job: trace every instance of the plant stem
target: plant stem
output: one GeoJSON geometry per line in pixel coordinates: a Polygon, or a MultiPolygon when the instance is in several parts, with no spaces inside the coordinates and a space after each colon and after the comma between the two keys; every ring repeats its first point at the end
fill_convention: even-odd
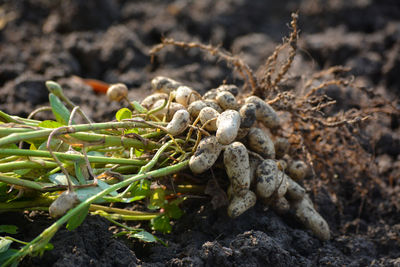
{"type": "Polygon", "coordinates": [[[177,164],[167,167],[149,172],[145,174],[138,174],[131,177],[106,189],[87,199],[83,202],[78,205],[74,208],[70,210],[62,217],[45,230],[37,237],[22,248],[5,262],[2,266],[8,266],[20,260],[27,255],[35,252],[45,246],[50,240],[54,235],[58,229],[70,219],[89,205],[98,199],[112,192],[113,191],[118,190],[136,181],[150,177],[158,177],[165,176],[169,174],[175,173],[187,167],[189,161],[187,160],[177,164]]]}
{"type": "Polygon", "coordinates": [[[31,181],[13,177],[9,176],[0,175],[0,182],[3,182],[8,184],[17,185],[24,187],[29,188],[40,191],[47,191],[42,188],[46,187],[53,186],[55,185],[51,183],[44,183],[31,181]]]}
{"type": "Polygon", "coordinates": [[[94,215],[98,215],[108,219],[117,220],[131,221],[148,220],[155,218],[160,215],[160,213],[152,214],[139,214],[135,215],[115,214],[108,214],[107,212],[101,211],[97,211],[99,212],[93,212],[90,214],[94,215]]]}
{"type": "Polygon", "coordinates": [[[17,210],[30,208],[35,207],[49,206],[54,200],[54,198],[45,197],[42,197],[33,199],[29,200],[19,201],[14,201],[6,203],[0,203],[0,208],[1,212],[12,210],[16,209],[17,210]]]}
{"type": "MultiPolygon", "coordinates": [[[[81,132],[93,131],[107,129],[117,129],[122,128],[126,129],[137,128],[149,128],[153,127],[143,122],[131,121],[124,121],[120,122],[109,122],[103,123],[83,124],[67,126],[62,127],[63,129],[58,135],[71,134],[81,132]]],[[[7,136],[0,138],[0,146],[15,143],[26,140],[32,140],[32,139],[48,137],[55,129],[46,129],[40,128],[40,130],[33,129],[28,129],[28,131],[15,133],[12,133],[7,136]]],[[[4,128],[7,129],[15,129],[13,128],[4,128]]]]}
{"type": "Polygon", "coordinates": [[[159,213],[153,213],[141,211],[133,211],[124,209],[116,208],[105,206],[95,204],[91,204],[89,210],[90,211],[92,212],[100,210],[103,211],[110,213],[111,212],[120,214],[125,215],[132,215],[130,216],[137,215],[159,215],[159,213]]]}
{"type": "MultiPolygon", "coordinates": [[[[114,158],[95,156],[89,156],[88,154],[88,158],[91,163],[115,164],[131,165],[140,166],[144,165],[148,162],[144,160],[129,159],[121,158],[114,158]]],[[[16,155],[21,156],[42,157],[51,158],[51,154],[47,151],[37,150],[13,149],[0,149],[0,155],[16,155]]],[[[79,154],[68,154],[64,152],[53,152],[56,156],[62,160],[76,161],[80,160],[84,160],[84,156],[79,154]]]]}
{"type": "Polygon", "coordinates": [[[54,168],[58,166],[56,163],[47,161],[36,162],[32,161],[16,161],[12,162],[4,163],[0,164],[0,172],[7,172],[20,169],[43,169],[54,168]]]}

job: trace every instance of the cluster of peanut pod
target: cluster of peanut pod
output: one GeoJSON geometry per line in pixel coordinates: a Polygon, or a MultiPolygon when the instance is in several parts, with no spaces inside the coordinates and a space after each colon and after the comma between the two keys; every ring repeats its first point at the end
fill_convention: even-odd
{"type": "Polygon", "coordinates": [[[143,100],[142,106],[149,109],[165,106],[157,111],[154,115],[166,118],[169,123],[166,127],[166,131],[173,136],[183,133],[193,121],[203,130],[207,131],[209,135],[201,139],[189,164],[191,171],[196,174],[201,174],[212,167],[223,151],[223,161],[226,172],[230,180],[230,185],[227,192],[230,202],[227,210],[229,217],[237,217],[250,208],[259,200],[281,214],[290,212],[321,240],[330,240],[330,231],[327,223],[315,209],[312,202],[303,187],[296,182],[304,178],[307,172],[307,166],[303,161],[291,160],[288,154],[290,145],[286,138],[274,137],[270,131],[280,127],[280,120],[278,115],[270,105],[257,96],[238,97],[239,91],[235,85],[222,85],[215,89],[210,90],[202,96],[191,88],[169,78],[160,76],[153,79],[151,83],[154,93],[143,100]],[[164,105],[168,99],[168,105],[164,105]]]}

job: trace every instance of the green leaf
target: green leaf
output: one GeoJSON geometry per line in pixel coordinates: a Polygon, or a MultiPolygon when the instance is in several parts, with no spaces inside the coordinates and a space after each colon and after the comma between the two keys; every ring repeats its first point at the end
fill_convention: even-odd
{"type": "Polygon", "coordinates": [[[135,156],[138,157],[143,156],[141,155],[145,152],[144,151],[143,149],[135,149],[134,152],[135,152],[135,156]]]}
{"type": "Polygon", "coordinates": [[[123,133],[127,134],[132,133],[139,134],[139,132],[138,128],[130,128],[132,129],[125,130],[125,132],[123,133]]]}
{"type": "MultiPolygon", "coordinates": [[[[52,151],[67,151],[69,146],[61,140],[57,139],[52,139],[50,142],[50,147],[52,151]]],[[[43,150],[47,151],[47,140],[39,145],[38,150],[43,150]]]]}
{"type": "Polygon", "coordinates": [[[147,180],[142,180],[136,183],[130,191],[133,196],[141,196],[146,197],[150,195],[150,187],[151,183],[150,181],[146,179],[147,180]]]}
{"type": "MultiPolygon", "coordinates": [[[[76,193],[79,200],[80,201],[82,202],[96,194],[110,187],[108,184],[100,180],[96,181],[98,182],[97,186],[93,186],[82,188],[75,190],[75,194],[76,193]]],[[[102,198],[99,199],[94,202],[95,203],[103,203],[106,201],[102,198]]],[[[114,191],[109,194],[112,196],[116,196],[119,194],[115,191],[114,191]]]]}
{"type": "Polygon", "coordinates": [[[165,198],[165,191],[161,188],[157,188],[151,192],[150,199],[148,207],[150,209],[157,209],[163,207],[164,207],[166,201],[165,198]]]}
{"type": "Polygon", "coordinates": [[[123,108],[119,110],[118,110],[116,114],[116,118],[119,122],[120,121],[124,119],[128,119],[132,118],[132,114],[131,110],[130,110],[127,108],[123,108]]]}
{"type": "Polygon", "coordinates": [[[3,237],[0,237],[0,253],[7,251],[13,241],[10,240],[3,237]]]}
{"type": "Polygon", "coordinates": [[[165,215],[161,215],[157,217],[152,219],[151,220],[150,222],[152,229],[163,233],[170,233],[172,229],[172,226],[171,226],[169,217],[165,215]]]}
{"type": "Polygon", "coordinates": [[[131,236],[138,239],[143,241],[146,242],[156,242],[157,240],[152,234],[146,231],[143,230],[132,234],[131,236]]]}
{"type": "Polygon", "coordinates": [[[136,101],[132,101],[131,103],[135,110],[139,112],[140,113],[147,113],[148,110],[145,108],[140,104],[136,101]]]}
{"type": "Polygon", "coordinates": [[[83,176],[82,168],[83,168],[87,165],[84,162],[80,161],[75,161],[74,164],[75,171],[75,175],[78,180],[79,184],[84,185],[82,184],[86,184],[86,179],[84,175],[83,176]]]}
{"type": "MultiPolygon", "coordinates": [[[[50,92],[49,97],[50,105],[52,109],[52,111],[57,121],[58,122],[64,125],[68,125],[68,123],[70,116],[70,112],[57,96],[51,93],[50,92]]],[[[72,122],[72,124],[75,124],[75,122],[72,122]]]]}
{"type": "Polygon", "coordinates": [[[33,169],[20,169],[12,171],[18,175],[22,176],[25,175],[31,171],[33,169]]]}
{"type": "Polygon", "coordinates": [[[37,125],[40,127],[47,128],[58,128],[64,126],[64,125],[57,121],[50,120],[46,120],[41,122],[37,125]]]}
{"type": "Polygon", "coordinates": [[[0,225],[0,233],[3,232],[10,234],[16,234],[17,232],[18,227],[14,225],[0,225]]]}
{"type": "Polygon", "coordinates": [[[82,210],[80,211],[72,217],[71,218],[67,223],[66,228],[70,231],[74,230],[75,229],[82,224],[82,223],[88,214],[89,210],[89,205],[85,206],[87,207],[82,208],[82,210]]]}
{"type": "Polygon", "coordinates": [[[183,215],[183,211],[177,206],[179,205],[173,204],[168,204],[164,206],[165,211],[166,215],[173,219],[178,219],[183,215]]]}
{"type": "MultiPolygon", "coordinates": [[[[68,182],[66,176],[62,173],[54,173],[56,174],[49,175],[49,180],[53,183],[59,185],[68,185],[68,182]]],[[[75,185],[79,185],[79,184],[75,177],[71,176],[69,176],[72,184],[75,185]]]]}
{"type": "Polygon", "coordinates": [[[4,263],[5,262],[20,250],[14,249],[9,249],[1,253],[0,254],[0,263],[4,263]]]}

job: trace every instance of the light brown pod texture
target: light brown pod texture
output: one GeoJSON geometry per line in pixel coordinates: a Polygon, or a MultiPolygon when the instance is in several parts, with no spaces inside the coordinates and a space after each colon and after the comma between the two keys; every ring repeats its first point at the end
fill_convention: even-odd
{"type": "Polygon", "coordinates": [[[238,131],[236,138],[236,140],[241,140],[245,138],[245,136],[246,138],[250,130],[250,128],[239,128],[238,131]]]}
{"type": "Polygon", "coordinates": [[[218,104],[215,100],[205,99],[204,101],[208,107],[210,107],[214,109],[220,113],[222,113],[224,111],[218,104]]]}
{"type": "Polygon", "coordinates": [[[216,90],[220,92],[226,91],[229,92],[236,97],[238,95],[239,91],[238,87],[235,85],[228,85],[224,84],[226,85],[220,85],[216,90]]]}
{"type": "Polygon", "coordinates": [[[219,155],[222,149],[222,147],[217,140],[215,136],[210,136],[201,140],[193,156],[190,158],[189,165],[190,168],[193,173],[198,174],[202,173],[213,166],[219,155]]]}
{"type": "Polygon", "coordinates": [[[159,76],[154,78],[153,78],[151,82],[151,86],[153,90],[168,94],[182,85],[181,83],[174,80],[173,79],[161,76],[159,76]]]}
{"type": "Polygon", "coordinates": [[[217,94],[216,99],[217,102],[222,109],[225,110],[231,109],[236,110],[238,109],[239,105],[234,95],[227,91],[222,91],[217,94]]]}
{"type": "Polygon", "coordinates": [[[238,112],[234,110],[226,110],[219,115],[217,120],[217,124],[218,130],[217,128],[216,135],[217,139],[221,144],[226,145],[232,143],[235,139],[237,135],[239,127],[240,127],[240,116],[238,112]]]}
{"type": "Polygon", "coordinates": [[[267,133],[262,130],[261,129],[256,127],[251,127],[247,137],[248,139],[249,148],[253,151],[256,152],[265,158],[275,158],[275,147],[273,142],[267,133]]]}
{"type": "Polygon", "coordinates": [[[153,93],[145,98],[141,103],[142,106],[148,109],[152,107],[157,101],[161,99],[164,100],[168,100],[168,94],[164,93],[153,93]]]}
{"type": "Polygon", "coordinates": [[[274,143],[276,156],[277,158],[281,158],[285,156],[284,155],[288,153],[290,148],[290,144],[287,138],[279,137],[281,138],[277,138],[274,143]]]}
{"type": "Polygon", "coordinates": [[[234,195],[228,207],[227,211],[228,215],[232,218],[235,218],[239,216],[246,211],[255,205],[256,201],[256,196],[252,191],[248,190],[243,196],[238,196],[234,195]]]}
{"type": "MultiPolygon", "coordinates": [[[[180,104],[172,101],[168,107],[168,104],[162,109],[152,114],[160,118],[161,118],[165,115],[167,116],[167,120],[170,121],[175,113],[179,110],[184,110],[185,108],[184,106],[180,104]]],[[[160,107],[164,104],[165,100],[161,99],[157,101],[156,102],[152,108],[154,109],[158,107],[160,107]]]]}
{"type": "Polygon", "coordinates": [[[277,188],[279,179],[278,178],[278,170],[277,165],[274,160],[267,159],[263,161],[262,161],[260,165],[258,167],[256,171],[257,180],[256,181],[256,191],[258,196],[265,199],[271,197],[277,188]]]}
{"type": "Polygon", "coordinates": [[[247,103],[242,106],[239,111],[241,118],[241,128],[251,128],[256,120],[256,105],[252,103],[247,103]]]}
{"type": "Polygon", "coordinates": [[[254,103],[256,106],[256,114],[257,120],[261,121],[265,126],[272,129],[277,128],[280,126],[280,121],[278,116],[274,109],[267,103],[260,98],[256,96],[249,96],[245,101],[245,103],[254,103]]]}
{"type": "Polygon", "coordinates": [[[326,221],[322,217],[314,208],[312,203],[307,194],[302,200],[294,203],[293,206],[295,213],[296,217],[309,229],[313,232],[313,234],[321,240],[326,241],[330,239],[330,230],[328,225],[326,221]]]}
{"type": "Polygon", "coordinates": [[[49,210],[49,212],[51,217],[55,218],[59,217],[63,215],[68,211],[77,205],[79,202],[78,198],[75,192],[65,191],[50,205],[49,210]]]}
{"type": "Polygon", "coordinates": [[[256,181],[256,171],[259,165],[261,164],[262,160],[260,158],[253,156],[250,153],[249,157],[250,171],[250,180],[251,186],[255,185],[256,181]]]}
{"type": "Polygon", "coordinates": [[[281,171],[278,170],[278,180],[277,185],[278,183],[277,196],[278,198],[282,198],[287,192],[288,186],[287,175],[281,171]]]}
{"type": "Polygon", "coordinates": [[[199,115],[200,111],[204,108],[208,106],[203,100],[198,100],[193,102],[188,106],[188,108],[187,109],[192,118],[197,118],[199,115]]]}
{"type": "Polygon", "coordinates": [[[210,107],[205,107],[200,111],[199,116],[202,125],[206,125],[205,126],[204,128],[209,131],[216,131],[217,129],[217,119],[220,114],[214,109],[210,107]]]}
{"type": "Polygon", "coordinates": [[[185,131],[188,126],[189,126],[190,120],[190,115],[187,110],[181,109],[183,110],[178,110],[173,116],[172,120],[170,121],[166,127],[166,129],[168,133],[174,136],[180,134],[185,131]]]}
{"type": "Polygon", "coordinates": [[[208,91],[203,95],[203,99],[206,99],[215,100],[216,97],[218,93],[218,90],[216,89],[212,89],[208,91]]]}
{"type": "Polygon", "coordinates": [[[126,85],[121,83],[117,83],[110,86],[107,91],[107,96],[110,100],[118,102],[127,97],[128,93],[128,89],[126,85]]]}
{"type": "Polygon", "coordinates": [[[290,208],[290,204],[289,203],[285,197],[279,197],[275,199],[271,202],[271,204],[272,208],[279,214],[284,214],[288,212],[290,208]]]}
{"type": "Polygon", "coordinates": [[[308,170],[308,166],[307,165],[304,161],[298,160],[294,161],[288,166],[288,173],[291,178],[296,181],[299,181],[304,179],[307,174],[308,170]]]}
{"type": "Polygon", "coordinates": [[[176,102],[186,107],[191,103],[199,99],[198,93],[191,88],[190,88],[186,86],[180,86],[176,89],[175,94],[175,98],[176,102]]]}
{"type": "Polygon", "coordinates": [[[246,147],[242,143],[238,142],[234,142],[225,148],[224,155],[224,163],[226,172],[231,182],[233,193],[238,196],[243,196],[247,192],[250,187],[250,169],[249,156],[246,147]]]}
{"type": "Polygon", "coordinates": [[[306,192],[305,189],[296,182],[293,180],[288,176],[287,175],[288,187],[286,195],[287,198],[292,201],[298,201],[304,198],[306,192]]]}

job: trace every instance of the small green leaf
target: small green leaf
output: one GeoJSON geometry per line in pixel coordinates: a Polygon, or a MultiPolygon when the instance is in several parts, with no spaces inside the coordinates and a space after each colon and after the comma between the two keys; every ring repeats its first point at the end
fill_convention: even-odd
{"type": "Polygon", "coordinates": [[[12,171],[18,175],[22,176],[25,175],[31,171],[33,169],[20,169],[12,171]]]}
{"type": "MultiPolygon", "coordinates": [[[[64,125],[68,125],[69,120],[71,115],[70,112],[57,96],[51,93],[49,95],[49,100],[52,111],[55,117],[58,122],[64,125]]],[[[75,122],[72,122],[72,124],[75,124],[75,122]]]]}
{"type": "Polygon", "coordinates": [[[75,161],[74,164],[75,171],[75,175],[78,180],[79,184],[84,185],[82,184],[86,184],[86,179],[82,171],[82,167],[83,168],[87,165],[83,162],[79,161],[75,161]]]}
{"type": "Polygon", "coordinates": [[[20,250],[14,249],[9,249],[1,253],[0,254],[0,263],[4,263],[5,262],[9,259],[20,250]]]}
{"type": "Polygon", "coordinates": [[[46,84],[46,86],[49,91],[50,92],[57,96],[59,96],[59,97],[63,95],[63,92],[61,86],[57,83],[53,81],[46,81],[45,86],[46,84]]]}
{"type": "Polygon", "coordinates": [[[72,217],[71,218],[67,223],[66,228],[70,231],[74,230],[75,229],[82,224],[82,223],[88,214],[89,210],[89,205],[85,206],[87,207],[82,208],[82,210],[80,211],[72,217]]]}
{"type": "Polygon", "coordinates": [[[3,232],[10,234],[16,234],[17,232],[18,227],[14,225],[0,225],[0,233],[3,232]]]}
{"type": "Polygon", "coordinates": [[[143,241],[146,242],[156,242],[157,240],[152,234],[146,231],[143,230],[132,234],[131,236],[138,239],[143,241]]]}
{"type": "Polygon", "coordinates": [[[132,114],[131,110],[130,110],[127,108],[123,108],[119,110],[118,110],[116,114],[116,118],[119,122],[120,121],[124,119],[128,119],[132,118],[132,114]]]}
{"type": "Polygon", "coordinates": [[[151,192],[150,199],[148,207],[150,209],[157,209],[163,207],[165,204],[165,191],[161,188],[157,188],[151,192]]]}
{"type": "MultiPolygon", "coordinates": [[[[55,184],[60,185],[68,185],[68,182],[66,176],[62,173],[54,173],[56,174],[49,175],[49,180],[55,184]]],[[[79,185],[79,184],[76,178],[72,176],[69,176],[72,184],[75,185],[79,185]]]]}
{"type": "MultiPolygon", "coordinates": [[[[76,190],[75,191],[80,202],[81,201],[82,202],[96,194],[110,187],[108,184],[98,179],[97,184],[98,182],[97,186],[93,186],[82,188],[80,188],[76,190]]],[[[97,199],[94,203],[103,203],[105,202],[103,198],[99,198],[101,199],[97,199]]],[[[109,194],[112,196],[116,196],[119,194],[115,191],[114,191],[109,194]]]]}
{"type": "Polygon", "coordinates": [[[171,226],[169,217],[165,215],[161,215],[151,220],[150,222],[152,229],[163,233],[170,233],[172,229],[172,226],[171,226]]]}
{"type": "Polygon", "coordinates": [[[64,125],[57,121],[50,120],[46,120],[41,122],[37,125],[40,127],[47,128],[58,128],[64,126],[64,125]]]}
{"type": "Polygon", "coordinates": [[[136,183],[130,191],[133,196],[141,196],[146,197],[150,195],[150,187],[151,183],[150,181],[146,179],[147,180],[141,180],[140,182],[136,182],[136,183]]]}
{"type": "Polygon", "coordinates": [[[0,253],[7,251],[13,241],[10,240],[3,237],[0,237],[0,253]]]}
{"type": "Polygon", "coordinates": [[[139,134],[139,132],[138,128],[130,128],[132,129],[125,130],[125,132],[123,133],[127,134],[132,133],[139,134]]]}
{"type": "Polygon", "coordinates": [[[178,219],[183,215],[183,211],[177,206],[179,205],[173,204],[168,204],[164,206],[165,211],[166,215],[173,219],[178,219]]]}
{"type": "Polygon", "coordinates": [[[138,111],[138,112],[144,114],[142,113],[147,113],[148,110],[145,108],[140,104],[136,101],[132,101],[131,103],[135,110],[138,111]]]}
{"type": "Polygon", "coordinates": [[[28,142],[30,145],[29,150],[37,150],[37,148],[35,144],[36,143],[30,142],[28,140],[28,142]]]}
{"type": "MultiPolygon", "coordinates": [[[[52,139],[50,143],[50,147],[52,151],[67,151],[69,146],[61,140],[57,139],[52,139]]],[[[37,149],[39,150],[43,150],[47,151],[47,141],[46,141],[42,143],[41,143],[37,149]]]]}
{"type": "Polygon", "coordinates": [[[138,157],[142,156],[144,152],[144,150],[142,149],[137,149],[133,150],[135,151],[135,156],[138,157]]]}

